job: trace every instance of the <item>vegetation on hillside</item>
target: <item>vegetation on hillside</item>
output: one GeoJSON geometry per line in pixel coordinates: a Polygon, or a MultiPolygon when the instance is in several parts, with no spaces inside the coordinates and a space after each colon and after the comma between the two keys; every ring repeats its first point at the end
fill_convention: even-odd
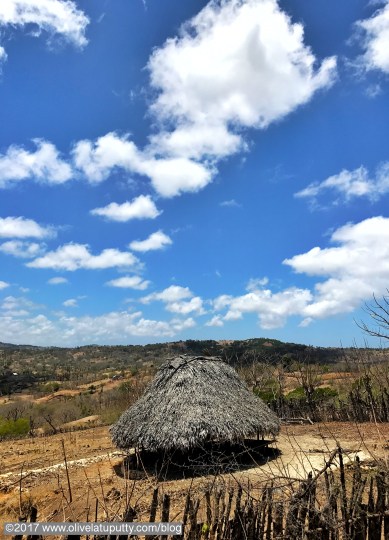
{"type": "MultiPolygon", "coordinates": [[[[56,381],[63,386],[67,383],[81,384],[95,381],[100,373],[112,374],[129,369],[137,370],[149,366],[158,366],[171,357],[182,354],[218,356],[235,367],[260,362],[282,363],[285,367],[297,361],[308,361],[314,364],[337,364],[350,353],[351,349],[312,347],[300,344],[286,343],[273,339],[255,338],[255,339],[228,341],[200,340],[192,340],[144,345],[106,346],[93,345],[74,348],[20,346],[0,343],[0,395],[12,394],[28,387],[34,388],[50,381],[56,381]]],[[[382,350],[370,351],[369,353],[376,361],[382,357],[382,350]]]]}
{"type": "Polygon", "coordinates": [[[260,397],[282,418],[305,418],[314,421],[326,420],[389,421],[389,358],[387,350],[318,348],[263,338],[240,341],[186,341],[140,346],[91,346],[75,348],[45,348],[0,344],[0,438],[22,435],[39,431],[54,433],[70,423],[86,417],[98,417],[100,423],[112,424],[125,409],[138,399],[162,362],[169,358],[182,354],[219,356],[235,367],[251,389],[260,397]]]}

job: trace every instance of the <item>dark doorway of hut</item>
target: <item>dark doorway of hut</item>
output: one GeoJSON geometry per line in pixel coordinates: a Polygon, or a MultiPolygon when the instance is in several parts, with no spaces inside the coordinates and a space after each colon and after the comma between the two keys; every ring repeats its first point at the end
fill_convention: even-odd
{"type": "Polygon", "coordinates": [[[140,479],[153,476],[160,481],[183,479],[209,475],[213,476],[260,466],[279,456],[281,451],[271,445],[275,440],[259,439],[247,439],[234,443],[229,441],[225,442],[207,441],[202,445],[188,450],[156,451],[155,452],[137,449],[132,453],[127,455],[121,463],[115,467],[116,474],[128,479],[140,479]]]}

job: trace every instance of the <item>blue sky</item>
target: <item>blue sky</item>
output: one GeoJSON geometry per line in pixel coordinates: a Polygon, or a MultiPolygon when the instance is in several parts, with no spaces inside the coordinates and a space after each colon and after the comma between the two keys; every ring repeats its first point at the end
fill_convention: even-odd
{"type": "Polygon", "coordinates": [[[367,319],[361,307],[389,287],[389,151],[388,147],[389,1],[224,0],[211,2],[188,0],[133,0],[121,3],[115,0],[1,0],[0,13],[0,341],[44,345],[75,346],[91,343],[108,344],[144,343],[188,339],[244,339],[261,336],[321,346],[363,344],[365,338],[353,320],[367,319]]]}

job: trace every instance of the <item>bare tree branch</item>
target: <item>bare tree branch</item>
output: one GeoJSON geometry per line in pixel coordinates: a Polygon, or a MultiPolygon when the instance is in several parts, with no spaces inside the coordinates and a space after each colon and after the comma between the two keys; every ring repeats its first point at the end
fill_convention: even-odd
{"type": "Polygon", "coordinates": [[[371,336],[389,340],[389,289],[387,289],[388,295],[383,295],[379,301],[373,293],[373,299],[371,303],[365,303],[364,310],[367,314],[375,323],[377,327],[371,327],[363,321],[355,321],[357,325],[362,331],[371,336]]]}

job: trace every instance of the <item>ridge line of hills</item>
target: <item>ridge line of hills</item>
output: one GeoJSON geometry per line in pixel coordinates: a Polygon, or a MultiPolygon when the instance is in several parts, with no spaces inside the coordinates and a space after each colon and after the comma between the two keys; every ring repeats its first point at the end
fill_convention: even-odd
{"type": "Polygon", "coordinates": [[[217,356],[234,367],[245,367],[257,362],[281,365],[290,370],[294,365],[304,363],[328,365],[352,363],[362,357],[366,363],[388,361],[389,349],[368,349],[321,347],[313,347],[301,344],[289,343],[267,338],[253,338],[245,340],[191,340],[143,345],[89,345],[71,348],[59,347],[46,347],[5,343],[0,342],[0,395],[51,381],[68,382],[81,380],[87,375],[96,381],[102,377],[111,377],[130,371],[135,373],[144,368],[153,370],[170,358],[183,354],[198,356],[217,356]]]}
{"type": "MultiPolygon", "coordinates": [[[[178,354],[219,356],[233,364],[244,359],[253,359],[288,356],[292,359],[307,360],[317,362],[334,363],[344,356],[346,351],[356,350],[356,347],[325,347],[291,343],[268,338],[251,338],[244,340],[190,340],[148,344],[144,345],[99,345],[93,344],[74,347],[40,346],[24,344],[0,343],[0,354],[13,353],[19,352],[31,355],[44,353],[60,357],[76,354],[80,357],[90,358],[94,356],[100,357],[105,355],[116,357],[127,353],[130,357],[137,356],[155,356],[160,355],[162,359],[178,354]]],[[[362,348],[358,350],[380,351],[383,349],[362,348]]]]}

